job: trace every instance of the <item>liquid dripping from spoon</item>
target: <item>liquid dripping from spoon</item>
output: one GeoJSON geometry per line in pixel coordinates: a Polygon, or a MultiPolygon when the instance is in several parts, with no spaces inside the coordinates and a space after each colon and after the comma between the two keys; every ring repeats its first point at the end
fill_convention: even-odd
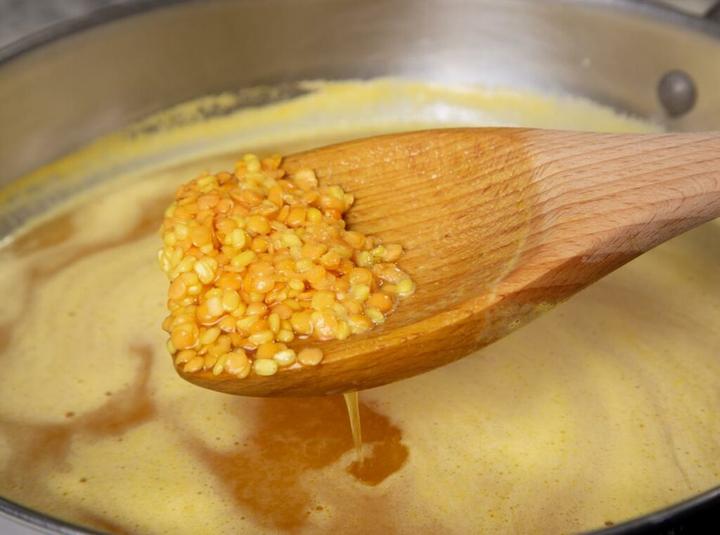
{"type": "Polygon", "coordinates": [[[353,392],[344,393],[344,397],[348,412],[355,451],[356,458],[356,462],[361,465],[363,461],[362,448],[362,435],[359,411],[359,396],[357,391],[353,392]]]}

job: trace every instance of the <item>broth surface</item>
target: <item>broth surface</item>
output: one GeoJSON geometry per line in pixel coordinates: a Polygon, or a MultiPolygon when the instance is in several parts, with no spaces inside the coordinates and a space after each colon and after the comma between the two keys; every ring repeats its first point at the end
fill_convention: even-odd
{"type": "Polygon", "coordinates": [[[0,363],[0,495],[75,523],[118,533],[256,533],[268,532],[417,533],[561,533],[597,528],[654,510],[711,488],[720,482],[720,226],[711,222],[648,253],[512,335],[459,362],[417,377],[362,393],[360,400],[365,461],[357,466],[343,397],[300,399],[245,399],[204,390],[178,379],[164,345],[165,335],[160,329],[167,283],[156,263],[161,215],[178,185],[204,169],[220,171],[246,151],[282,153],[368,134],[442,125],[521,125],[612,131],[644,131],[653,127],[579,100],[519,93],[433,87],[396,81],[308,85],[312,92],[291,100],[199,120],[179,121],[201,105],[186,105],[128,133],[112,136],[36,173],[0,196],[7,203],[25,200],[39,185],[52,192],[74,183],[81,192],[44,217],[28,223],[0,248],[0,363]],[[120,164],[137,161],[134,170],[120,164]]]}

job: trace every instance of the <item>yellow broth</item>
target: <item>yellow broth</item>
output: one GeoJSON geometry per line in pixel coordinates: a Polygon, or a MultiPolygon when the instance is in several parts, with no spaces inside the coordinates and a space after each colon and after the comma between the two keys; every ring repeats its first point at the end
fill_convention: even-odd
{"type": "Polygon", "coordinates": [[[155,263],[161,214],[178,184],[203,169],[222,170],[244,151],[283,152],[372,133],[441,125],[498,124],[640,132],[654,127],[579,100],[522,93],[439,87],[385,80],[363,83],[310,84],[312,92],[293,100],[203,120],[193,115],[197,102],[150,121],[157,127],[116,134],[41,170],[0,194],[6,205],[26,198],[39,185],[50,189],[102,175],[105,180],[24,227],[0,251],[0,364],[0,495],[69,521],[117,533],[393,532],[398,533],[561,533],[602,527],[685,499],[720,483],[720,298],[720,224],[712,222],[643,256],[511,336],[459,362],[418,377],[362,393],[360,407],[366,460],[357,466],[343,397],[315,399],[245,399],[203,390],[179,379],[164,348],[162,322],[167,282],[155,263]],[[150,155],[132,170],[121,170],[121,162],[150,155]],[[185,122],[166,118],[194,117],[185,122]]]}

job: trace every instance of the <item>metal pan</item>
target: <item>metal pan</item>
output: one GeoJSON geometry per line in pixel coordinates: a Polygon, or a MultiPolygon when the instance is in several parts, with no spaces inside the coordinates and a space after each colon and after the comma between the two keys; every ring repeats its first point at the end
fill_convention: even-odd
{"type": "MultiPolygon", "coordinates": [[[[720,24],[639,2],[622,1],[446,0],[311,0],[300,2],[290,0],[194,1],[160,0],[107,8],[85,19],[59,24],[0,50],[0,187],[103,134],[119,129],[149,114],[202,95],[263,84],[288,84],[299,80],[363,78],[392,75],[449,83],[479,83],[581,95],[623,111],[659,122],[673,130],[720,129],[720,24]],[[263,21],[273,16],[273,39],[263,39],[263,21]],[[658,94],[658,84],[669,71],[683,71],[665,83],[665,94],[658,94]]],[[[604,530],[604,534],[691,533],[718,523],[720,487],[671,508],[604,530]]],[[[51,533],[94,533],[1,499],[0,512],[20,522],[51,533]]]]}

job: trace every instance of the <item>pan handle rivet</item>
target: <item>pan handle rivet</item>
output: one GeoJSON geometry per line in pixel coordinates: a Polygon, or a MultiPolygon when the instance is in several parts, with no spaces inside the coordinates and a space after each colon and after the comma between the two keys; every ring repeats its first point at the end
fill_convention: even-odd
{"type": "Polygon", "coordinates": [[[670,70],[659,80],[657,91],[660,102],[668,115],[672,117],[678,117],[688,112],[694,107],[697,97],[697,90],[693,80],[686,72],[679,70],[670,70]]]}

